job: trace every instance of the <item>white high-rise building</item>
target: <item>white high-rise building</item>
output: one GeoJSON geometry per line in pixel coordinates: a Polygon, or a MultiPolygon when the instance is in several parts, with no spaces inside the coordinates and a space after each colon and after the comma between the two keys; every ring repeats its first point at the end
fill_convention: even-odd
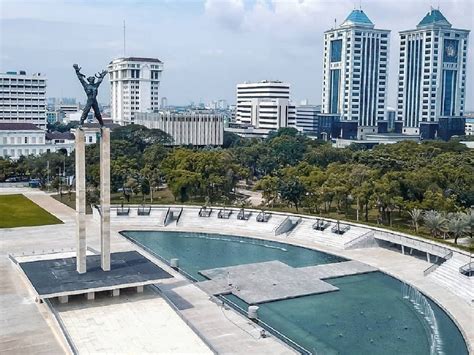
{"type": "Polygon", "coordinates": [[[296,118],[295,107],[290,101],[290,85],[279,81],[265,81],[267,80],[256,83],[246,83],[237,85],[237,95],[236,118],[236,123],[251,125],[256,128],[272,130],[277,130],[283,127],[294,127],[296,124],[296,118]]]}
{"type": "Polygon", "coordinates": [[[114,122],[123,125],[134,123],[134,118],[135,112],[152,112],[158,110],[160,105],[158,96],[159,92],[159,86],[163,69],[163,64],[159,59],[151,58],[129,57],[116,59],[109,63],[108,69],[111,86],[111,116],[114,122]]]}
{"type": "Polygon", "coordinates": [[[324,51],[323,74],[322,113],[335,114],[340,114],[343,138],[354,138],[363,139],[367,133],[377,133],[377,123],[385,119],[388,70],[389,42],[390,30],[375,29],[373,23],[362,10],[353,10],[344,22],[338,27],[325,32],[324,37],[324,51]]]}
{"type": "Polygon", "coordinates": [[[47,79],[39,73],[31,75],[27,75],[25,71],[13,72],[0,73],[0,122],[9,123],[31,123],[42,129],[46,129],[47,120],[46,111],[46,83],[47,79]]]}
{"type": "Polygon", "coordinates": [[[420,134],[424,125],[426,133],[433,132],[435,128],[430,129],[429,126],[437,126],[441,117],[458,117],[463,115],[465,104],[466,72],[469,30],[455,29],[438,9],[431,9],[421,21],[414,30],[400,31],[400,56],[397,119],[403,123],[402,133],[409,134],[420,134]]]}

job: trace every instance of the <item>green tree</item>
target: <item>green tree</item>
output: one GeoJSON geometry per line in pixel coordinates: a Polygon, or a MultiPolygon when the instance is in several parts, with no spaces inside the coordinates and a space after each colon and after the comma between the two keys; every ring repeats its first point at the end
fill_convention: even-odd
{"type": "Polygon", "coordinates": [[[429,230],[434,237],[436,237],[440,235],[445,229],[446,225],[446,219],[440,212],[432,210],[430,210],[423,213],[423,220],[425,225],[429,230]]]}

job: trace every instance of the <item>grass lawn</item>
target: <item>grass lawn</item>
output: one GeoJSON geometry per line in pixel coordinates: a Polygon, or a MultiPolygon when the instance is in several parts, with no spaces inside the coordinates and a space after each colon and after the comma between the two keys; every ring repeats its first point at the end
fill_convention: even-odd
{"type": "Polygon", "coordinates": [[[8,228],[30,226],[35,226],[55,224],[60,224],[63,222],[21,194],[17,194],[15,195],[0,195],[0,228],[8,228]]]}

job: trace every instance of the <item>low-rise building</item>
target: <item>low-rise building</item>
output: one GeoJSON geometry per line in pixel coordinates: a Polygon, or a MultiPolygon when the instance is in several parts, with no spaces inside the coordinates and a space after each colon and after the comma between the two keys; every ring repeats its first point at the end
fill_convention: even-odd
{"type": "MultiPolygon", "coordinates": [[[[97,122],[87,122],[82,125],[84,131],[85,143],[87,145],[98,143],[99,139],[101,125],[97,122]]],[[[112,132],[116,128],[121,126],[115,123],[110,119],[103,119],[104,127],[109,128],[112,132]]],[[[76,129],[71,129],[71,134],[75,134],[76,129]]]]}
{"type": "Polygon", "coordinates": [[[55,152],[64,149],[68,155],[73,150],[74,140],[63,136],[59,137],[58,135],[52,134],[47,135],[46,131],[31,123],[0,123],[0,156],[4,158],[8,158],[16,160],[22,156],[34,155],[38,155],[49,152],[55,152]]]}
{"type": "Polygon", "coordinates": [[[296,105],[296,128],[300,131],[306,134],[316,136],[319,134],[319,124],[318,115],[321,111],[321,106],[317,105],[311,105],[306,104],[302,105],[296,105]]]}
{"type": "Polygon", "coordinates": [[[173,139],[173,145],[218,146],[223,144],[224,121],[225,115],[212,111],[201,110],[197,111],[188,111],[182,112],[162,111],[154,113],[147,113],[137,112],[135,116],[135,123],[139,124],[151,129],[159,129],[170,135],[173,139]]]}

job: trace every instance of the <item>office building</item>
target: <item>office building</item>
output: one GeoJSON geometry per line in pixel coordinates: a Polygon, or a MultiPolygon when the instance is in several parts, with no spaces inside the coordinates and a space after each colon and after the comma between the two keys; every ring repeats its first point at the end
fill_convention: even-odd
{"type": "Polygon", "coordinates": [[[317,136],[319,132],[319,116],[317,115],[321,113],[321,106],[317,105],[312,105],[305,104],[301,105],[296,105],[296,128],[300,131],[306,134],[311,135],[317,136]]]}
{"type": "Polygon", "coordinates": [[[433,138],[442,133],[437,131],[442,126],[455,131],[446,134],[459,134],[457,126],[462,128],[464,121],[462,117],[464,112],[466,93],[466,72],[469,30],[453,28],[451,24],[438,9],[431,9],[420,22],[414,30],[400,31],[400,51],[397,120],[403,124],[402,133],[407,134],[418,134],[425,138],[433,138]]]}
{"type": "Polygon", "coordinates": [[[159,59],[151,58],[128,57],[126,58],[119,58],[111,61],[108,67],[109,77],[111,85],[111,116],[114,122],[123,125],[134,123],[134,117],[136,112],[153,112],[158,110],[160,105],[159,98],[159,87],[164,64],[159,59]]]}
{"type": "Polygon", "coordinates": [[[0,122],[9,123],[31,123],[42,129],[46,129],[46,83],[47,79],[39,73],[29,75],[24,71],[10,71],[12,72],[0,73],[0,122]]]}
{"type": "Polygon", "coordinates": [[[386,30],[376,29],[373,23],[362,10],[353,10],[344,22],[339,26],[324,33],[323,89],[322,96],[322,112],[329,114],[339,114],[341,118],[341,133],[343,138],[352,139],[363,139],[367,133],[378,133],[378,122],[385,120],[388,70],[389,42],[390,31],[386,30]]]}
{"type": "Polygon", "coordinates": [[[276,130],[283,127],[296,127],[296,117],[295,106],[290,103],[290,85],[277,81],[269,81],[265,80],[257,83],[246,83],[237,85],[237,97],[236,122],[243,125],[251,125],[255,128],[259,129],[276,130]]]}
{"type": "Polygon", "coordinates": [[[177,112],[169,111],[163,111],[152,113],[137,113],[135,119],[135,123],[145,126],[151,129],[159,129],[170,135],[173,139],[172,145],[218,146],[223,145],[224,115],[217,112],[202,110],[177,112]]]}

